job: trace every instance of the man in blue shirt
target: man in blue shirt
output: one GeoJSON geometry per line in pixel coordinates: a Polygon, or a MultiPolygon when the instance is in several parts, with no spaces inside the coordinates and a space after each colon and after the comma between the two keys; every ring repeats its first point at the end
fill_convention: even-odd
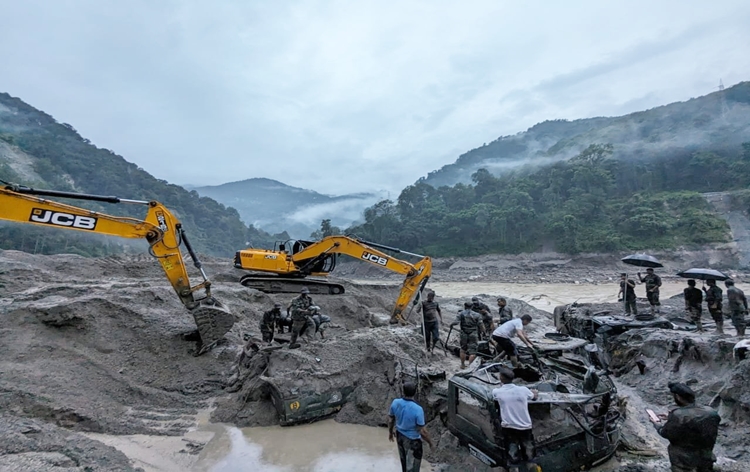
{"type": "Polygon", "coordinates": [[[403,398],[393,400],[390,408],[388,425],[389,433],[389,441],[394,442],[394,425],[396,429],[396,436],[401,464],[402,472],[419,472],[423,453],[421,440],[424,439],[432,448],[433,444],[425,427],[424,412],[421,406],[415,402],[413,398],[416,393],[415,383],[407,382],[403,386],[403,398]]]}

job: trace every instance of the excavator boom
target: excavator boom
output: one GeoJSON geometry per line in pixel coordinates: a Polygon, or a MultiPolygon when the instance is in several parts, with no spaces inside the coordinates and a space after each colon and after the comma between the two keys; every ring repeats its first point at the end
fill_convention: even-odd
{"type": "Polygon", "coordinates": [[[344,286],[319,279],[307,279],[308,276],[325,276],[335,268],[337,255],[345,255],[406,276],[392,314],[391,322],[405,322],[404,312],[409,303],[424,287],[431,274],[432,267],[431,258],[398,249],[340,235],[326,237],[316,242],[297,241],[288,246],[284,244],[277,250],[272,250],[249,248],[237,252],[235,256],[235,267],[256,272],[243,276],[240,281],[245,286],[269,293],[290,292],[298,292],[302,286],[307,286],[311,293],[338,294],[344,293],[344,286]],[[415,264],[398,259],[382,251],[380,249],[422,258],[415,264]]]}
{"type": "Polygon", "coordinates": [[[159,262],[167,278],[183,304],[193,314],[201,339],[201,345],[198,354],[207,351],[230,330],[234,322],[234,318],[229,309],[211,295],[211,282],[207,277],[197,256],[193,250],[179,220],[163,205],[155,201],[126,200],[116,197],[92,195],[36,189],[14,185],[8,185],[0,190],[0,219],[22,223],[128,238],[146,239],[150,245],[149,251],[159,262]],[[147,214],[144,220],[109,215],[46,199],[41,196],[47,196],[113,203],[126,203],[147,206],[147,214]],[[204,280],[200,284],[191,286],[186,266],[180,251],[181,244],[185,246],[204,280]]]}

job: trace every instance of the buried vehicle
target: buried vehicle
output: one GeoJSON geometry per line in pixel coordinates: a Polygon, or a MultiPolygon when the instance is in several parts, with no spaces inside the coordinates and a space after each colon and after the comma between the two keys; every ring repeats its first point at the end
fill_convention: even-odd
{"type": "Polygon", "coordinates": [[[613,315],[610,310],[604,309],[602,305],[582,304],[573,303],[573,304],[557,306],[554,310],[554,321],[555,327],[560,333],[585,339],[596,344],[604,350],[608,347],[611,339],[629,330],[647,328],[673,329],[676,327],[671,320],[661,316],[646,316],[641,319],[627,315],[613,315]]]}
{"type": "MultiPolygon", "coordinates": [[[[532,419],[536,448],[534,461],[545,472],[567,472],[592,467],[606,461],[615,453],[620,441],[620,432],[624,418],[619,410],[616,386],[604,372],[598,373],[579,355],[571,351],[551,351],[531,359],[522,352],[521,356],[533,361],[533,367],[524,366],[515,369],[516,382],[539,391],[537,400],[529,402],[529,411],[532,419]]],[[[470,454],[491,467],[507,467],[507,456],[503,444],[499,406],[493,398],[492,390],[501,386],[496,374],[504,363],[489,363],[471,372],[458,373],[449,380],[447,415],[447,427],[469,450],[470,454]]]]}

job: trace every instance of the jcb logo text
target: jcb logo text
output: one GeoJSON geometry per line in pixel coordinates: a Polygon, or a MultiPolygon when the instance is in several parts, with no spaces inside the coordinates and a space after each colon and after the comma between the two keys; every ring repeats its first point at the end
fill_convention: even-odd
{"type": "Polygon", "coordinates": [[[387,265],[388,259],[368,252],[364,252],[361,257],[361,258],[370,262],[385,266],[387,265]]]}
{"type": "Polygon", "coordinates": [[[97,218],[70,214],[62,212],[57,212],[49,210],[34,208],[31,213],[29,221],[35,223],[48,224],[57,226],[68,227],[85,230],[94,230],[97,223],[97,218]]]}

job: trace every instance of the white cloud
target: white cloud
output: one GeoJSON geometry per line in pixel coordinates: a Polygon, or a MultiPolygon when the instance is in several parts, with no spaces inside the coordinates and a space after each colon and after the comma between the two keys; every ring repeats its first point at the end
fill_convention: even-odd
{"type": "Polygon", "coordinates": [[[488,0],[461,2],[435,1],[236,1],[202,2],[194,0],[100,2],[95,0],[61,2],[0,0],[0,62],[0,91],[6,91],[72,125],[99,146],[110,148],[164,180],[207,185],[253,177],[267,177],[330,194],[379,190],[397,191],[428,172],[453,161],[463,152],[546,119],[618,114],[709,93],[722,77],[726,86],[750,78],[750,4],[744,0],[710,2],[674,0],[660,2],[632,1],[519,2],[488,0]]]}

